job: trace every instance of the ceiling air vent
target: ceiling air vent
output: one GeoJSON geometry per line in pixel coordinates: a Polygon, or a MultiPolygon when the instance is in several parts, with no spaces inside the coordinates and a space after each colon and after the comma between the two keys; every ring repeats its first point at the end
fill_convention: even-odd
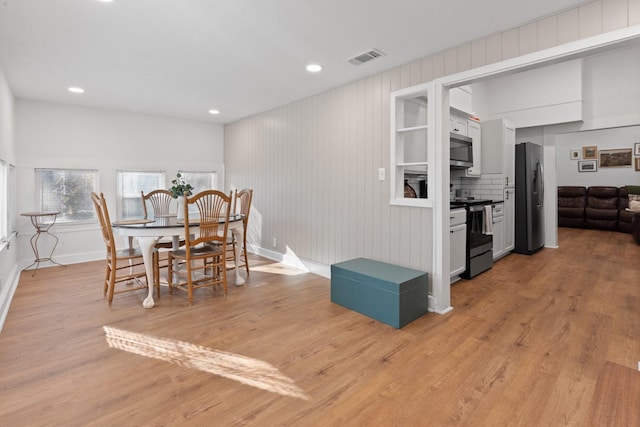
{"type": "Polygon", "coordinates": [[[371,49],[367,51],[359,54],[349,59],[348,58],[348,62],[354,65],[359,65],[379,57],[384,55],[384,53],[376,49],[371,49]]]}

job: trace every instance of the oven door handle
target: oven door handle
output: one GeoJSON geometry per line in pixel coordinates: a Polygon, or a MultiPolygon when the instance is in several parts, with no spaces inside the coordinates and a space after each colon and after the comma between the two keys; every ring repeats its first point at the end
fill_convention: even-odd
{"type": "Polygon", "coordinates": [[[476,212],[481,211],[483,210],[485,205],[476,205],[472,206],[469,206],[469,211],[472,212],[476,212]]]}

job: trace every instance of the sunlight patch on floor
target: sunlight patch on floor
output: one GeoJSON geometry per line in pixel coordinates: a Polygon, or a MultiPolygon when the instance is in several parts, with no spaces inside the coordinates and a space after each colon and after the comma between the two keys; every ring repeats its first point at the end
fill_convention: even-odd
{"type": "Polygon", "coordinates": [[[140,355],[165,361],[184,367],[198,370],[231,379],[247,385],[283,395],[306,400],[310,399],[301,389],[296,386],[293,380],[285,376],[277,369],[268,363],[249,357],[210,349],[186,342],[168,339],[163,339],[127,331],[107,326],[103,326],[107,342],[110,347],[140,355]]]}
{"type": "Polygon", "coordinates": [[[284,275],[289,276],[295,276],[305,274],[306,272],[296,268],[285,266],[279,263],[275,263],[271,264],[255,266],[250,266],[251,270],[274,274],[284,275]]]}

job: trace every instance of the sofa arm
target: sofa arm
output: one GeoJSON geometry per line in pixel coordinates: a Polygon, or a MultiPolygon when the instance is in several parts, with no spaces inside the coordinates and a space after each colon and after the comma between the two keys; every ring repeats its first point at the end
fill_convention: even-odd
{"type": "Polygon", "coordinates": [[[631,222],[632,226],[632,234],[635,242],[640,245],[640,212],[634,212],[633,215],[631,222]]]}

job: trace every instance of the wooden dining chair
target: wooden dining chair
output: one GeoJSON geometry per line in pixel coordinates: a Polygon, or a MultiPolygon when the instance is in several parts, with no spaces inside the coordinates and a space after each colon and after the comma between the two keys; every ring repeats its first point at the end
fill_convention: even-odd
{"type": "Polygon", "coordinates": [[[150,205],[153,210],[152,217],[176,215],[176,211],[172,209],[172,205],[177,205],[176,201],[170,191],[165,189],[157,189],[146,194],[141,190],[141,195],[144,217],[146,219],[148,218],[149,214],[147,206],[150,205]]]}
{"type": "MultiPolygon", "coordinates": [[[[177,202],[170,191],[165,189],[157,189],[146,194],[141,190],[141,198],[144,215],[144,219],[148,219],[150,215],[153,218],[164,216],[177,216],[177,202]],[[152,210],[151,214],[148,209],[149,205],[152,210]]],[[[172,240],[161,239],[154,245],[158,252],[154,262],[154,284],[157,290],[160,285],[160,270],[168,268],[168,256],[162,256],[163,250],[174,248],[172,240]]],[[[185,240],[180,238],[179,247],[184,246],[185,240]]],[[[158,298],[161,296],[158,291],[158,298]]]]}
{"type": "Polygon", "coordinates": [[[246,188],[239,191],[236,189],[234,194],[234,198],[232,212],[243,214],[243,235],[242,248],[238,248],[238,242],[237,242],[234,234],[232,233],[228,240],[228,261],[232,259],[235,264],[236,256],[236,251],[240,250],[240,256],[239,265],[234,266],[237,268],[244,266],[246,270],[247,274],[249,274],[249,268],[247,252],[247,243],[246,243],[248,228],[253,189],[246,188]],[[239,203],[239,212],[238,209],[238,201],[239,203]]]}
{"type": "Polygon", "coordinates": [[[170,293],[176,288],[187,291],[189,303],[193,302],[193,290],[205,286],[216,286],[222,284],[225,297],[227,293],[226,246],[230,212],[232,197],[217,190],[205,190],[191,197],[184,196],[185,248],[169,251],[169,270],[168,278],[170,293]],[[191,235],[190,227],[195,221],[199,226],[199,230],[196,234],[191,235]],[[198,211],[198,218],[190,218],[189,207],[194,207],[193,212],[198,211]],[[177,267],[173,260],[182,261],[177,267]],[[174,275],[179,279],[175,284],[174,275]]]}
{"type": "MultiPolygon", "coordinates": [[[[138,290],[139,289],[147,289],[149,285],[149,281],[144,270],[144,264],[141,251],[137,248],[117,249],[106,202],[103,193],[98,196],[95,192],[91,192],[91,196],[101,228],[102,235],[106,248],[106,269],[103,290],[105,297],[108,293],[108,304],[112,304],[114,294],[138,290]],[[117,284],[123,284],[122,288],[115,289],[117,284]],[[146,278],[144,282],[141,281],[142,278],[146,278]]],[[[159,288],[155,290],[159,293],[159,288]]]]}

